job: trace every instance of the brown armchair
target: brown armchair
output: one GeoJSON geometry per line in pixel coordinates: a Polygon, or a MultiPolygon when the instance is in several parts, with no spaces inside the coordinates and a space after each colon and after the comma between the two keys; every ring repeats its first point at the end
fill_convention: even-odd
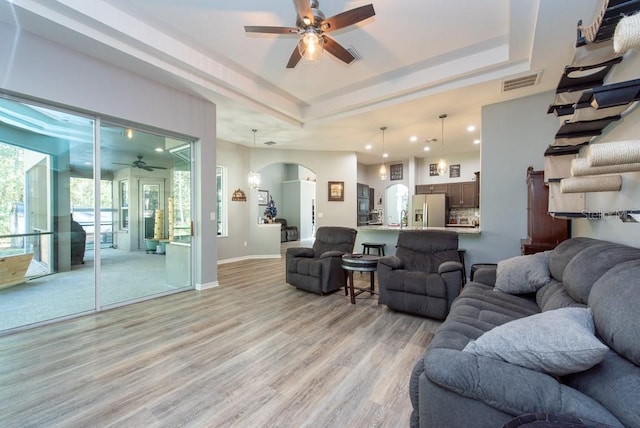
{"type": "Polygon", "coordinates": [[[391,309],[437,319],[444,319],[448,313],[452,302],[460,293],[463,283],[463,269],[458,250],[458,234],[450,231],[409,230],[399,232],[396,248],[396,255],[380,258],[378,263],[379,303],[387,305],[391,309]]]}
{"type": "Polygon", "coordinates": [[[319,294],[325,294],[333,292],[346,286],[346,275],[342,267],[342,256],[352,252],[355,242],[357,230],[343,227],[321,227],[317,229],[315,241],[312,248],[296,247],[287,249],[286,256],[286,282],[300,289],[319,294]]]}

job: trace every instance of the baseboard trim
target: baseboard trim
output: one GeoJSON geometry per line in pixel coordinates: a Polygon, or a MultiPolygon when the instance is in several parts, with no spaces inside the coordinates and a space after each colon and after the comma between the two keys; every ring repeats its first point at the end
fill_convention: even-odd
{"type": "Polygon", "coordinates": [[[270,255],[252,255],[232,258],[219,260],[218,259],[217,265],[231,263],[241,261],[257,259],[273,259],[282,258],[282,254],[274,254],[270,255]]]}
{"type": "Polygon", "coordinates": [[[212,282],[211,282],[203,284],[196,284],[195,289],[201,291],[210,289],[215,288],[219,286],[219,282],[218,281],[214,281],[212,282]]]}

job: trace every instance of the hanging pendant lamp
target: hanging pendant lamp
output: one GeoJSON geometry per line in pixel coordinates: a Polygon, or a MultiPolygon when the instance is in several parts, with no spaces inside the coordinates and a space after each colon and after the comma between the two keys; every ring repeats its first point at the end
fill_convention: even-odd
{"type": "Polygon", "coordinates": [[[447,116],[447,114],[442,114],[438,117],[442,120],[441,131],[441,157],[437,165],[437,172],[439,176],[445,176],[447,169],[447,163],[444,157],[444,120],[447,116]]]}
{"type": "MultiPolygon", "coordinates": [[[[261,181],[261,177],[260,173],[253,170],[253,167],[248,174],[248,184],[251,189],[257,189],[260,185],[261,181]]],[[[256,144],[256,139],[255,141],[257,129],[252,129],[253,135],[253,147],[255,152],[256,144]]],[[[254,153],[252,153],[251,157],[252,161],[251,164],[253,164],[253,159],[254,153]]]]}
{"type": "Polygon", "coordinates": [[[380,128],[382,132],[382,163],[379,169],[378,174],[380,180],[386,180],[387,178],[387,169],[384,160],[385,155],[384,146],[384,138],[385,132],[387,128],[388,127],[384,126],[380,128]]]}

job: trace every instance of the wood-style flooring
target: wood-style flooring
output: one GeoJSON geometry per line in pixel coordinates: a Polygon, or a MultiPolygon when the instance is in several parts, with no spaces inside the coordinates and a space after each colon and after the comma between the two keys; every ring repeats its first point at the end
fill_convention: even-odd
{"type": "MultiPolygon", "coordinates": [[[[407,388],[412,367],[429,342],[439,322],[391,311],[377,304],[377,297],[364,292],[353,306],[342,290],[326,297],[300,291],[284,282],[284,259],[243,261],[219,266],[219,288],[203,291],[189,291],[89,316],[0,337],[0,427],[408,427],[411,407],[407,388]]],[[[369,276],[356,273],[356,280],[367,287],[369,276]]]]}

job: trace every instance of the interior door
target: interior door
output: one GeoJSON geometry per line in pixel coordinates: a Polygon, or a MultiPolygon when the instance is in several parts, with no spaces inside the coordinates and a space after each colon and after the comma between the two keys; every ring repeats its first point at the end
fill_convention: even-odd
{"type": "Polygon", "coordinates": [[[165,189],[164,180],[158,179],[140,179],[139,194],[140,217],[139,218],[139,232],[138,249],[148,249],[147,245],[147,240],[154,240],[166,238],[166,229],[164,201],[165,199],[165,189]]]}

